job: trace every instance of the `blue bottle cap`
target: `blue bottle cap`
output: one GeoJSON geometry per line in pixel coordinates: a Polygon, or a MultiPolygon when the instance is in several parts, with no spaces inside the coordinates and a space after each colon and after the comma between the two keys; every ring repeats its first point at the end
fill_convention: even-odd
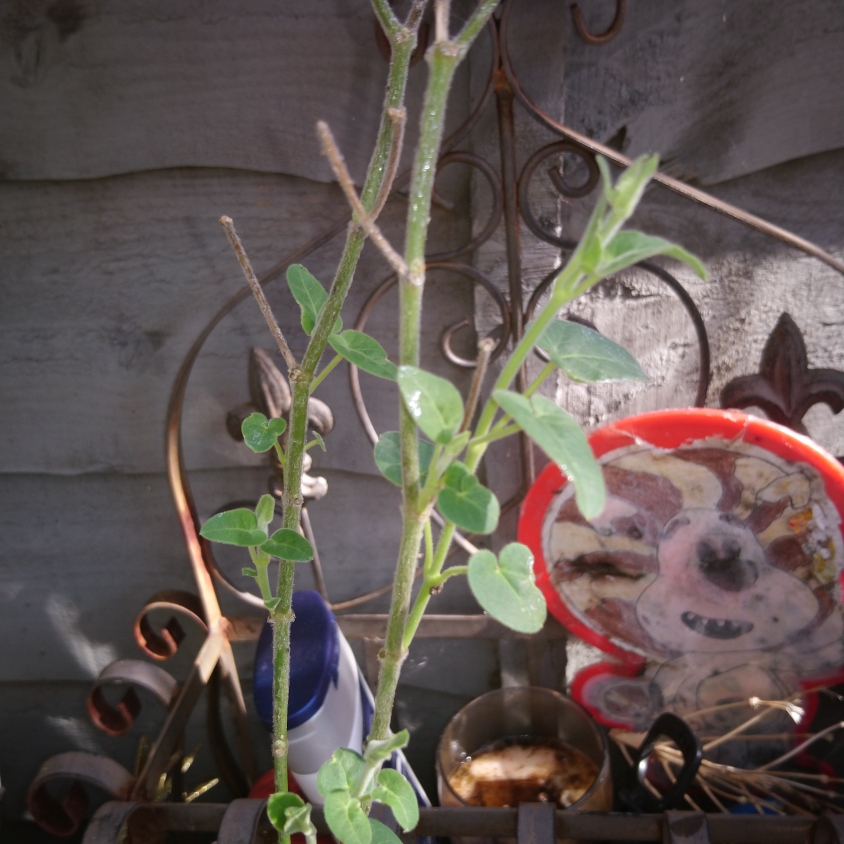
{"type": "MultiPolygon", "coordinates": [[[[306,723],[323,705],[331,682],[337,686],[339,659],[339,633],[334,616],[317,591],[303,590],[293,593],[292,604],[295,619],[291,627],[291,661],[290,694],[288,710],[288,728],[292,729],[306,723]]],[[[267,621],[259,637],[253,674],[253,692],[256,711],[265,726],[272,729],[273,698],[272,693],[273,672],[272,657],[272,627],[267,621]]]]}

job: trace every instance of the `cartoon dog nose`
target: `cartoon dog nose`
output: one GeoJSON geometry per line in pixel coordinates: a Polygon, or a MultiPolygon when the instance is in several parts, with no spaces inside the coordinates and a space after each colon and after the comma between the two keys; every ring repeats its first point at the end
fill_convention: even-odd
{"type": "Polygon", "coordinates": [[[700,541],[696,549],[701,572],[705,578],[720,589],[731,592],[737,592],[751,587],[757,579],[758,575],[756,564],[751,560],[741,557],[741,545],[733,539],[727,538],[720,541],[709,539],[700,541]]]}

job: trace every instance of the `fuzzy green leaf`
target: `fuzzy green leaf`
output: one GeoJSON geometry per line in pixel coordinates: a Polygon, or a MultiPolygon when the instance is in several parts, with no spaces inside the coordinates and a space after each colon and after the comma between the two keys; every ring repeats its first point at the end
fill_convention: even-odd
{"type": "Polygon", "coordinates": [[[376,819],[370,818],[369,821],[372,832],[372,839],[371,844],[401,844],[401,840],[387,827],[376,819]]]}
{"type": "Polygon", "coordinates": [[[403,830],[407,832],[415,828],[419,820],[419,811],[417,797],[412,787],[406,778],[398,771],[388,768],[383,768],[378,775],[378,782],[372,794],[373,799],[390,806],[396,819],[403,830]]]}
{"type": "Polygon", "coordinates": [[[649,258],[659,255],[665,255],[687,264],[703,279],[707,278],[706,270],[700,260],[683,248],[664,239],[631,230],[624,230],[618,232],[604,248],[600,262],[595,272],[601,276],[608,276],[649,258]]]}
{"type": "Polygon", "coordinates": [[[242,576],[251,577],[256,578],[258,573],[256,569],[251,567],[243,567],[241,571],[242,576]]]}
{"type": "Polygon", "coordinates": [[[372,765],[386,761],[391,757],[393,752],[406,746],[409,742],[409,732],[405,729],[383,740],[379,740],[371,739],[367,742],[364,754],[365,761],[372,765]]]}
{"type": "Polygon", "coordinates": [[[261,496],[255,510],[256,518],[259,528],[265,531],[273,519],[275,507],[275,499],[270,495],[266,494],[261,496]]]}
{"type": "Polygon", "coordinates": [[[267,541],[267,535],[266,531],[259,529],[255,512],[244,508],[240,508],[215,515],[206,521],[200,531],[200,535],[211,541],[243,547],[257,546],[267,541]]]}
{"type": "Polygon", "coordinates": [[[323,437],[316,431],[312,431],[313,436],[313,440],[309,444],[309,446],[315,444],[324,452],[326,452],[326,448],[323,437]]]}
{"type": "Polygon", "coordinates": [[[321,766],[317,778],[317,786],[320,793],[325,797],[332,792],[339,791],[350,792],[354,787],[364,767],[364,759],[360,754],[345,748],[336,749],[330,759],[321,766]]]}
{"type": "Polygon", "coordinates": [[[625,220],[631,216],[640,201],[645,189],[658,168],[659,162],[658,154],[641,156],[633,161],[631,165],[623,171],[613,186],[608,164],[602,156],[597,156],[597,162],[603,178],[603,193],[607,201],[615,211],[618,218],[625,220]]]}
{"type": "Polygon", "coordinates": [[[277,440],[286,430],[287,424],[285,420],[280,418],[267,419],[263,414],[255,412],[242,422],[241,430],[245,444],[255,453],[264,453],[273,447],[277,440]]]}
{"type": "Polygon", "coordinates": [[[436,443],[448,444],[457,432],[463,417],[463,402],[459,392],[449,381],[433,374],[410,366],[401,366],[398,372],[398,383],[406,408],[421,430],[436,443]]]}
{"type": "Polygon", "coordinates": [[[473,533],[484,534],[493,532],[497,525],[500,513],[499,502],[493,493],[481,484],[463,463],[456,461],[449,466],[444,476],[445,486],[439,493],[437,499],[437,505],[444,518],[454,522],[457,526],[473,533]]]}
{"type": "Polygon", "coordinates": [[[271,612],[275,611],[281,604],[282,600],[280,597],[274,597],[269,599],[264,600],[264,605],[267,610],[271,612]]]}
{"type": "Polygon", "coordinates": [[[538,347],[547,352],[555,364],[573,380],[591,383],[615,380],[648,380],[648,376],[644,373],[636,360],[626,349],[586,326],[565,320],[553,320],[545,330],[537,343],[538,347]]]}
{"type": "Polygon", "coordinates": [[[294,530],[283,528],[276,532],[261,545],[261,549],[272,556],[282,560],[294,562],[307,562],[313,559],[313,549],[309,541],[294,530]]]}
{"type": "MultiPolygon", "coordinates": [[[[401,487],[400,432],[387,432],[382,434],[374,448],[374,458],[377,466],[386,479],[401,487]]],[[[434,449],[434,445],[426,440],[418,439],[418,445],[420,472],[420,481],[424,486],[434,449]]]]}
{"type": "Polygon", "coordinates": [[[271,794],[267,802],[267,814],[274,827],[283,834],[288,835],[299,833],[306,835],[316,835],[316,830],[310,818],[311,806],[307,804],[297,795],[289,792],[271,794]]]}
{"type": "MultiPolygon", "coordinates": [[[[301,308],[301,324],[306,333],[310,335],[314,328],[318,317],[329,296],[320,283],[303,265],[295,264],[289,267],[287,271],[287,281],[294,298],[301,308]]],[[[342,320],[338,317],[333,330],[337,332],[342,331],[342,320]]]]}
{"type": "Polygon", "coordinates": [[[574,484],[577,504],[585,519],[589,520],[597,516],[603,508],[606,494],[602,472],[593,454],[585,435],[576,420],[550,400],[542,396],[534,396],[529,399],[514,392],[499,390],[493,392],[493,398],[499,405],[560,467],[574,484]]]}
{"type": "Polygon", "coordinates": [[[533,566],[533,556],[527,547],[519,543],[511,543],[503,548],[497,560],[493,551],[481,550],[470,556],[468,567],[468,579],[471,590],[481,606],[493,617],[510,628],[523,633],[535,633],[543,626],[547,611],[544,596],[534,583],[533,566]]]}
{"type": "Polygon", "coordinates": [[[355,799],[346,791],[337,790],[329,793],[325,798],[324,813],[325,819],[332,833],[344,844],[370,844],[372,837],[372,830],[369,820],[361,807],[359,800],[355,799]]]}
{"type": "Polygon", "coordinates": [[[351,363],[364,371],[381,378],[395,381],[397,376],[397,368],[395,364],[388,360],[385,350],[374,338],[353,329],[349,329],[339,334],[334,334],[329,338],[329,342],[336,352],[351,363]]]}

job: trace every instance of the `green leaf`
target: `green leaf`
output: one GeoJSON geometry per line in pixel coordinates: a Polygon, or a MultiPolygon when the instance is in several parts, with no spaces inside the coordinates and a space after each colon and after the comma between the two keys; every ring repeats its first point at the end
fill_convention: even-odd
{"type": "Polygon", "coordinates": [[[700,260],[683,248],[662,238],[631,230],[625,230],[617,232],[610,242],[604,246],[601,260],[595,271],[599,276],[608,276],[644,260],[657,255],[665,255],[687,264],[703,279],[707,278],[706,270],[700,260]]]}
{"type": "Polygon", "coordinates": [[[455,387],[445,379],[414,367],[403,366],[398,369],[398,383],[406,408],[421,430],[436,443],[448,444],[457,432],[463,417],[463,404],[461,396],[455,387]]]}
{"type": "Polygon", "coordinates": [[[603,475],[581,428],[571,415],[543,396],[534,396],[529,399],[510,391],[496,390],[493,394],[493,398],[566,474],[574,485],[577,504],[585,519],[589,520],[597,516],[603,508],[606,494],[603,475]]]}
{"type": "Polygon", "coordinates": [[[274,598],[264,600],[264,607],[271,612],[275,611],[281,604],[282,599],[279,597],[272,597],[274,598]]]}
{"type": "Polygon", "coordinates": [[[385,351],[375,339],[363,333],[350,328],[340,334],[333,334],[328,341],[337,353],[360,369],[378,377],[395,381],[397,376],[397,366],[389,361],[385,351]]]}
{"type": "Polygon", "coordinates": [[[401,840],[387,827],[382,823],[370,817],[369,821],[372,832],[372,839],[371,844],[401,844],[401,840]]]}
{"type": "MultiPolygon", "coordinates": [[[[380,437],[374,448],[374,459],[383,476],[396,485],[401,486],[400,432],[387,432],[380,437]]],[[[418,445],[420,472],[420,482],[424,485],[434,450],[434,444],[419,438],[418,445]]]]}
{"type": "Polygon", "coordinates": [[[626,349],[586,326],[565,320],[552,320],[537,343],[538,347],[546,351],[554,363],[573,380],[592,383],[614,380],[648,380],[648,376],[644,373],[635,359],[626,349]]]}
{"type": "Polygon", "coordinates": [[[244,576],[251,577],[257,577],[258,572],[255,568],[249,567],[243,567],[240,573],[244,576]]]}
{"type": "Polygon", "coordinates": [[[297,795],[289,792],[271,794],[267,802],[267,814],[274,827],[283,834],[288,835],[299,833],[306,835],[316,835],[316,829],[311,820],[311,806],[307,804],[297,795]]]}
{"type": "Polygon", "coordinates": [[[323,452],[326,452],[326,448],[324,440],[320,434],[316,431],[312,431],[313,439],[309,445],[317,444],[323,452]]]}
{"type": "Polygon", "coordinates": [[[321,794],[326,798],[331,792],[340,791],[350,792],[354,787],[365,765],[364,759],[360,754],[345,748],[336,749],[330,759],[320,767],[317,778],[317,786],[321,794]]]}
{"type": "Polygon", "coordinates": [[[331,791],[325,798],[324,813],[325,819],[332,833],[345,844],[370,844],[372,837],[372,829],[366,815],[362,809],[359,801],[351,796],[347,791],[331,791]]]}
{"type": "Polygon", "coordinates": [[[648,184],[658,168],[659,162],[658,154],[641,156],[633,161],[631,165],[622,172],[614,186],[606,160],[602,156],[597,156],[597,162],[603,178],[603,192],[608,202],[616,212],[616,216],[623,221],[630,217],[638,204],[648,184]]]}
{"type": "Polygon", "coordinates": [[[463,463],[456,461],[449,466],[444,476],[445,486],[437,495],[437,505],[444,517],[453,522],[459,527],[474,533],[487,534],[495,530],[500,514],[499,502],[493,493],[481,484],[463,463]]]}
{"type": "Polygon", "coordinates": [[[245,508],[241,508],[217,514],[207,520],[200,530],[200,535],[211,541],[243,547],[257,546],[267,541],[267,535],[266,531],[259,529],[256,516],[254,512],[245,508]]]}
{"type": "Polygon", "coordinates": [[[403,830],[407,832],[415,828],[419,821],[419,811],[417,797],[412,787],[405,777],[397,771],[389,768],[383,768],[378,775],[378,783],[372,794],[372,798],[390,806],[396,819],[403,830]]]}
{"type": "Polygon", "coordinates": [[[261,550],[281,560],[295,562],[307,562],[313,559],[314,553],[310,542],[294,530],[283,528],[276,532],[261,545],[261,550]]]}
{"type": "Polygon", "coordinates": [[[280,418],[267,419],[263,414],[255,412],[242,422],[241,430],[245,443],[253,452],[260,453],[265,452],[272,448],[278,439],[286,430],[287,424],[285,420],[280,418]]]}
{"type": "Polygon", "coordinates": [[[363,757],[365,761],[371,765],[377,764],[389,760],[393,752],[406,746],[409,742],[409,732],[405,729],[383,740],[377,740],[371,739],[367,742],[363,757]]]}
{"type": "MultiPolygon", "coordinates": [[[[318,317],[328,298],[328,294],[317,279],[303,266],[303,265],[295,264],[289,267],[287,271],[287,281],[294,298],[301,308],[301,324],[306,333],[310,335],[314,328],[318,317]]],[[[333,330],[337,332],[342,331],[342,320],[338,317],[333,330]]]]}
{"type": "Polygon", "coordinates": [[[275,499],[270,495],[266,494],[261,496],[255,511],[256,519],[260,529],[266,530],[273,518],[275,507],[275,499]]]}
{"type": "Polygon", "coordinates": [[[519,543],[511,543],[503,548],[497,560],[493,552],[486,550],[478,551],[470,557],[468,565],[468,579],[471,590],[481,606],[493,617],[510,628],[523,633],[535,633],[543,626],[547,611],[544,596],[534,583],[533,566],[533,556],[527,547],[519,543]]]}

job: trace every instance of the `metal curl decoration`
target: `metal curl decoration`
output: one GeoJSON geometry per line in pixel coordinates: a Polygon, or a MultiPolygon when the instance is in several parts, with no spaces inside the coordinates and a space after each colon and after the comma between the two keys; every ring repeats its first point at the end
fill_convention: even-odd
{"type": "Polygon", "coordinates": [[[483,175],[492,193],[492,205],[487,222],[479,234],[469,240],[466,244],[452,249],[430,254],[426,257],[427,263],[447,261],[466,255],[474,251],[488,241],[495,231],[500,222],[504,206],[503,188],[500,177],[493,167],[484,159],[473,153],[466,151],[455,151],[444,154],[439,160],[437,166],[437,176],[446,167],[455,163],[463,163],[475,168],[483,175]]]}
{"type": "Polygon", "coordinates": [[[76,832],[85,816],[90,802],[85,784],[104,792],[117,800],[127,800],[135,783],[135,778],[122,765],[108,757],[98,754],[80,751],[69,751],[52,756],[42,764],[27,794],[27,806],[35,821],[40,827],[55,836],[68,836],[76,832]],[[47,784],[58,781],[70,782],[61,801],[52,796],[47,784]]]}
{"type": "Polygon", "coordinates": [[[141,709],[141,701],[133,687],[138,686],[148,691],[161,702],[166,710],[170,709],[178,694],[179,684],[172,676],[157,665],[133,659],[122,659],[109,664],[100,673],[87,699],[87,711],[94,725],[107,734],[113,736],[123,735],[131,729],[141,709]],[[112,707],[102,690],[107,685],[129,686],[120,701],[112,707]]]}
{"type": "Polygon", "coordinates": [[[599,46],[607,43],[617,36],[623,25],[627,8],[627,0],[616,0],[616,10],[613,20],[607,29],[601,33],[594,33],[589,30],[580,8],[577,3],[571,5],[570,10],[575,28],[580,38],[588,45],[599,46]]]}
{"type": "Polygon", "coordinates": [[[134,635],[137,645],[151,658],[162,661],[172,657],[185,637],[184,631],[175,614],[171,617],[159,633],[153,627],[148,616],[149,611],[157,609],[166,609],[188,618],[199,626],[205,633],[208,629],[202,604],[200,600],[195,594],[180,590],[165,590],[155,594],[147,600],[134,625],[134,635]]]}
{"type": "Polygon", "coordinates": [[[581,159],[587,166],[588,174],[586,181],[579,185],[570,185],[555,167],[550,167],[547,172],[552,183],[560,195],[570,198],[581,198],[592,192],[597,185],[600,177],[599,169],[594,154],[568,141],[560,141],[549,144],[537,151],[524,166],[518,182],[518,198],[521,215],[531,232],[541,239],[550,244],[569,249],[576,245],[575,241],[554,235],[541,226],[532,211],[529,194],[530,184],[539,166],[549,158],[564,154],[572,154],[581,159]]]}

